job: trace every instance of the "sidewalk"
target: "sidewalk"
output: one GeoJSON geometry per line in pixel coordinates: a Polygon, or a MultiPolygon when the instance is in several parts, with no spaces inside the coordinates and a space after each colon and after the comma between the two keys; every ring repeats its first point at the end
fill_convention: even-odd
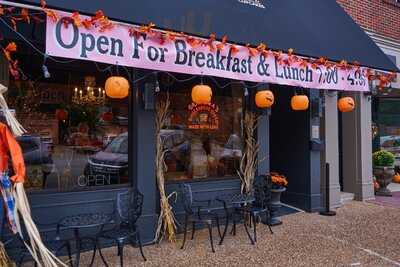
{"type": "Polygon", "coordinates": [[[393,192],[400,192],[400,184],[398,183],[391,183],[387,188],[393,192]]]}
{"type": "MultiPolygon", "coordinates": [[[[184,250],[179,250],[180,238],[177,244],[163,242],[159,245],[145,247],[144,252],[148,260],[145,264],[142,260],[138,249],[127,246],[125,256],[126,266],[271,266],[400,266],[400,254],[398,244],[400,244],[400,208],[387,207],[370,203],[352,201],[347,203],[337,211],[337,217],[324,217],[317,214],[303,213],[298,213],[282,217],[284,224],[273,228],[274,234],[270,234],[264,225],[259,225],[259,240],[255,246],[251,246],[242,226],[239,227],[237,236],[228,235],[222,246],[216,246],[216,254],[211,253],[206,231],[199,231],[194,240],[189,240],[184,250]]],[[[110,266],[119,266],[119,262],[115,248],[103,249],[110,266]]],[[[91,253],[86,253],[83,258],[82,265],[89,263],[91,253]]],[[[97,255],[95,266],[101,266],[97,255]]],[[[216,237],[218,232],[214,228],[216,237]]]]}

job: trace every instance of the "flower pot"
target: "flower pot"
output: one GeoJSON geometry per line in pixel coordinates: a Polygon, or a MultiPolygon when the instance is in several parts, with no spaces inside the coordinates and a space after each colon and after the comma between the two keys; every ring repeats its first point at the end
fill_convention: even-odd
{"type": "Polygon", "coordinates": [[[281,187],[277,188],[272,188],[271,191],[271,198],[269,203],[269,207],[271,215],[271,216],[269,224],[272,226],[274,226],[282,224],[282,221],[279,219],[278,212],[282,205],[281,201],[281,196],[282,192],[286,191],[286,188],[284,187],[281,187]]]}
{"type": "Polygon", "coordinates": [[[394,168],[393,166],[374,166],[373,168],[373,172],[374,176],[375,176],[380,188],[377,190],[376,195],[381,196],[392,196],[391,192],[387,187],[391,182],[395,173],[394,168]]]}

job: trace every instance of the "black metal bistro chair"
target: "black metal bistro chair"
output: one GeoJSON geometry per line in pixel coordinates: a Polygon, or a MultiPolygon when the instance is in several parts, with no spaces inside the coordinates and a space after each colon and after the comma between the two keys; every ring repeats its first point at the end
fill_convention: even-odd
{"type": "Polygon", "coordinates": [[[129,242],[132,246],[139,245],[139,250],[145,262],[146,258],[144,255],[140,236],[140,232],[137,226],[137,221],[141,215],[142,211],[143,198],[143,194],[136,189],[130,189],[126,192],[120,193],[117,198],[117,211],[119,218],[119,224],[112,229],[104,230],[99,236],[101,238],[114,241],[117,245],[118,253],[119,258],[120,256],[120,263],[121,267],[123,266],[123,250],[124,246],[129,242]]]}
{"type": "Polygon", "coordinates": [[[251,240],[255,241],[251,243],[257,242],[257,223],[261,220],[261,216],[265,215],[265,219],[263,222],[267,225],[272,235],[273,233],[272,229],[269,223],[271,218],[270,210],[269,210],[268,206],[271,196],[271,180],[270,176],[261,175],[256,177],[254,181],[253,186],[255,200],[251,205],[243,207],[242,208],[244,212],[250,214],[250,226],[253,227],[253,236],[251,240]]]}
{"type": "Polygon", "coordinates": [[[199,224],[205,225],[208,228],[211,247],[213,252],[215,252],[213,241],[212,226],[214,221],[216,223],[218,230],[219,237],[221,237],[221,233],[218,214],[210,210],[213,200],[197,200],[194,198],[191,186],[188,184],[181,184],[181,188],[182,198],[183,203],[185,212],[184,235],[182,244],[181,249],[183,249],[186,241],[187,232],[188,228],[188,224],[192,224],[192,234],[191,239],[193,240],[195,235],[196,225],[199,224]]]}
{"type": "MultiPolygon", "coordinates": [[[[6,231],[7,219],[6,215],[4,211],[0,237],[8,253],[13,256],[17,267],[22,266],[25,260],[31,260],[32,256],[27,248],[24,243],[30,244],[23,224],[21,225],[24,233],[25,240],[18,234],[12,235],[10,231],[6,231]],[[7,239],[5,238],[7,233],[7,239]]],[[[50,228],[54,228],[56,224],[46,224],[36,223],[39,228],[41,238],[44,243],[49,250],[56,256],[67,254],[68,258],[68,264],[73,267],[71,253],[71,247],[68,239],[62,239],[56,238],[54,232],[45,232],[40,229],[45,227],[50,228]]],[[[34,267],[39,265],[34,261],[34,267]]]]}

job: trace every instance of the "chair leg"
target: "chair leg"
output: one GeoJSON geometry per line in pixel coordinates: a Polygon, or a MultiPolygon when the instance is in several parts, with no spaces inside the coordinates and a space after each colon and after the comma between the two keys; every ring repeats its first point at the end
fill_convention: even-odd
{"type": "MultiPolygon", "coordinates": [[[[97,244],[94,240],[94,245],[92,258],[90,263],[89,266],[92,266],[94,262],[95,257],[97,249],[97,244]]],[[[79,265],[79,261],[77,265],[78,267],[79,265]]]]}
{"type": "Polygon", "coordinates": [[[267,224],[271,234],[273,234],[273,233],[270,223],[269,223],[271,219],[271,215],[270,211],[267,211],[266,213],[267,217],[267,221],[268,223],[267,224]]]}
{"type": "Polygon", "coordinates": [[[256,230],[257,222],[255,214],[252,214],[250,219],[252,219],[253,223],[254,227],[253,225],[254,237],[254,242],[257,242],[257,235],[256,230]]]}
{"type": "Polygon", "coordinates": [[[71,267],[73,267],[73,262],[72,258],[71,247],[69,241],[66,241],[66,247],[68,256],[69,264],[71,267]]]}
{"type": "Polygon", "coordinates": [[[123,267],[123,248],[124,244],[121,242],[117,242],[118,250],[118,255],[120,258],[120,266],[123,267]]]}
{"type": "Polygon", "coordinates": [[[187,231],[188,218],[186,214],[185,216],[185,220],[184,231],[184,235],[182,244],[181,249],[183,249],[185,244],[186,239],[187,231]]]}
{"type": "Polygon", "coordinates": [[[212,225],[207,223],[207,226],[209,231],[209,235],[212,251],[214,254],[215,252],[213,241],[212,230],[212,225]]]}
{"type": "Polygon", "coordinates": [[[219,219],[218,215],[214,216],[217,217],[215,219],[217,224],[217,228],[219,236],[220,239],[222,236],[220,226],[219,219]]]}
{"type": "Polygon", "coordinates": [[[254,241],[253,238],[252,238],[247,225],[244,221],[244,224],[243,224],[245,228],[247,234],[250,240],[252,245],[254,245],[254,241]]]}
{"type": "Polygon", "coordinates": [[[143,251],[141,239],[139,230],[136,230],[136,235],[139,246],[139,249],[143,259],[145,260],[143,261],[147,261],[146,256],[145,258],[144,253],[143,251]]]}
{"type": "Polygon", "coordinates": [[[223,233],[220,239],[219,245],[222,245],[224,239],[227,232],[227,231],[229,224],[229,215],[226,216],[225,227],[223,233]]]}
{"type": "Polygon", "coordinates": [[[195,232],[195,223],[193,220],[192,225],[192,231],[191,240],[195,239],[194,238],[195,232]]]}

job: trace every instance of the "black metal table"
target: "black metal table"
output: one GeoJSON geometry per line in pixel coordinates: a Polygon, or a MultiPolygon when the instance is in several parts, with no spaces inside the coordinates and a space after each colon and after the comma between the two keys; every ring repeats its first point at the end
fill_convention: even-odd
{"type": "Polygon", "coordinates": [[[88,213],[86,214],[82,214],[64,217],[64,218],[60,220],[57,226],[57,237],[59,237],[60,230],[74,230],[74,239],[76,247],[75,266],[79,266],[80,260],[80,255],[83,241],[88,240],[92,242],[94,246],[93,253],[90,265],[91,266],[93,265],[97,249],[104,264],[108,267],[108,265],[101,251],[101,247],[98,240],[98,235],[103,229],[105,225],[113,223],[113,217],[111,214],[99,213],[88,213]],[[97,228],[99,229],[95,235],[87,236],[81,236],[80,231],[84,229],[88,229],[91,228],[97,228]]]}
{"type": "Polygon", "coordinates": [[[238,215],[244,219],[244,226],[247,234],[252,244],[254,244],[254,242],[250,235],[244,214],[241,208],[245,206],[250,205],[255,201],[255,197],[251,195],[239,194],[230,194],[226,195],[223,195],[215,199],[223,203],[226,214],[226,222],[224,230],[219,244],[221,245],[223,241],[226,234],[229,222],[229,218],[231,217],[233,221],[233,225],[232,232],[234,236],[236,233],[236,221],[235,216],[238,215]],[[229,207],[233,208],[233,212],[229,212],[229,207]]]}

